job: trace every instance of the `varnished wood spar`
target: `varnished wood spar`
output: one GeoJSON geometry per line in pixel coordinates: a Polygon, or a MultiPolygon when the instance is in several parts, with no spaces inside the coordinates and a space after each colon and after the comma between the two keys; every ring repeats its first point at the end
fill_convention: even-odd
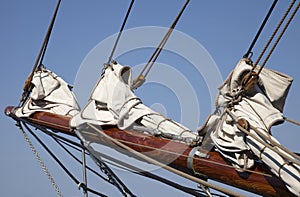
{"type": "MultiPolygon", "coordinates": [[[[193,165],[195,173],[206,175],[209,179],[217,181],[248,191],[265,196],[292,196],[292,194],[287,190],[282,181],[275,176],[268,170],[267,166],[261,163],[256,163],[252,173],[248,172],[239,173],[229,165],[225,162],[227,161],[217,152],[210,150],[208,159],[197,157],[199,156],[194,156],[193,161],[194,161],[193,165]]],[[[187,159],[192,148],[182,143],[170,140],[147,135],[135,132],[136,131],[122,131],[115,127],[110,126],[102,128],[105,133],[113,138],[118,140],[133,149],[161,162],[169,165],[183,171],[189,172],[193,175],[188,168],[187,163],[187,159]]],[[[62,116],[45,112],[36,112],[27,120],[33,123],[74,136],[76,135],[68,128],[70,117],[62,116]]],[[[122,150],[104,137],[96,137],[92,140],[101,144],[112,147],[124,153],[127,151],[122,150]]],[[[13,108],[5,109],[5,113],[12,110],[13,108]]]]}
{"type": "Polygon", "coordinates": [[[69,135],[76,136],[76,134],[72,131],[69,128],[69,122],[71,117],[54,114],[47,112],[37,112],[33,114],[27,119],[31,122],[36,124],[45,126],[55,131],[61,132],[69,135]]]}
{"type": "MultiPolygon", "coordinates": [[[[206,175],[209,179],[215,180],[236,187],[264,196],[292,196],[292,194],[287,190],[282,181],[272,174],[264,164],[260,163],[256,163],[253,173],[246,172],[242,173],[239,173],[229,165],[226,162],[218,152],[211,151],[207,154],[211,156],[207,159],[197,157],[199,156],[194,156],[194,169],[196,173],[202,174],[206,175]]],[[[137,134],[133,131],[122,131],[116,128],[112,128],[108,129],[103,129],[105,133],[115,139],[122,140],[120,141],[133,149],[159,161],[163,163],[170,163],[170,165],[178,169],[183,170],[188,172],[187,161],[188,156],[191,150],[192,149],[184,144],[169,140],[141,134],[137,134]]],[[[104,138],[94,139],[99,143],[113,147],[111,143],[104,138]]]]}

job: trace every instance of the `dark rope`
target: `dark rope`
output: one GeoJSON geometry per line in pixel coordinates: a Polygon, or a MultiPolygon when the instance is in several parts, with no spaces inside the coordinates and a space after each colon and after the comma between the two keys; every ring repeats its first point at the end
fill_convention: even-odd
{"type": "MultiPolygon", "coordinates": [[[[256,61],[253,65],[251,72],[253,72],[256,68],[259,62],[269,46],[272,41],[277,33],[279,29],[283,23],[285,19],[288,15],[294,4],[296,0],[292,0],[288,8],[277,25],[275,29],[267,42],[259,56],[256,61]]],[[[289,18],[289,20],[282,31],[280,35],[275,42],[275,43],[272,48],[264,62],[260,68],[257,74],[259,74],[262,70],[265,65],[265,64],[271,55],[273,51],[277,45],[283,34],[294,16],[298,9],[299,8],[296,8],[293,15],[289,18]]],[[[251,77],[251,75],[250,75],[246,78],[245,83],[246,84],[247,84],[251,77]]]]}
{"type": "MultiPolygon", "coordinates": [[[[77,180],[77,179],[63,164],[54,154],[38,136],[30,129],[26,123],[22,122],[25,127],[28,131],[40,144],[46,151],[57,163],[65,172],[77,185],[81,183],[77,180]]],[[[89,188],[86,188],[87,190],[88,191],[99,196],[103,197],[107,197],[107,196],[101,193],[89,188]]]]}
{"type": "Polygon", "coordinates": [[[171,180],[166,179],[160,176],[154,174],[150,172],[145,171],[145,169],[141,169],[123,161],[116,159],[115,158],[105,154],[99,152],[99,155],[102,157],[106,159],[105,163],[109,163],[109,164],[122,169],[138,175],[141,176],[155,180],[167,185],[168,185],[181,191],[192,195],[198,197],[205,197],[201,194],[199,194],[197,190],[183,186],[171,180]]]}
{"type": "Polygon", "coordinates": [[[108,60],[106,64],[107,65],[109,65],[110,64],[112,59],[118,43],[120,38],[123,31],[128,18],[134,2],[134,0],[131,0],[131,2],[127,11],[126,15],[124,19],[121,27],[116,40],[115,42],[112,50],[108,60]]]}
{"type": "Polygon", "coordinates": [[[56,8],[55,12],[53,16],[53,20],[52,18],[51,23],[48,30],[49,32],[47,36],[46,41],[43,52],[42,53],[40,60],[38,65],[42,65],[43,63],[44,57],[46,53],[47,48],[50,38],[52,31],[55,21],[58,11],[58,10],[61,0],[59,0],[59,1],[56,8]]]}
{"type": "Polygon", "coordinates": [[[41,65],[47,48],[50,37],[54,24],[58,11],[61,1],[62,0],[58,0],[55,10],[53,15],[49,26],[47,31],[43,42],[36,60],[32,70],[30,74],[26,80],[23,90],[22,97],[21,95],[19,106],[22,104],[20,103],[24,104],[23,102],[26,100],[30,93],[33,87],[31,83],[34,73],[37,69],[39,65],[41,65]]]}
{"type": "Polygon", "coordinates": [[[129,189],[119,178],[111,169],[106,163],[99,158],[91,154],[91,158],[95,161],[97,165],[100,169],[102,171],[108,176],[109,181],[111,181],[111,184],[115,185],[118,189],[123,195],[125,197],[129,196],[128,195],[132,197],[136,197],[129,189]]]}
{"type": "MultiPolygon", "coordinates": [[[[75,161],[76,161],[82,165],[82,161],[81,161],[73,154],[61,143],[65,143],[64,142],[59,140],[55,138],[52,138],[70,155],[75,161]]],[[[109,182],[109,183],[111,182],[107,181],[107,179],[103,176],[88,166],[86,166],[87,169],[91,171],[91,172],[105,181],[109,182]]],[[[72,147],[70,148],[75,148],[75,150],[79,151],[77,150],[80,150],[75,147],[70,146],[72,147]]],[[[69,144],[65,144],[68,146],[69,146],[69,144]]]]}
{"type": "Polygon", "coordinates": [[[146,77],[153,66],[158,57],[163,49],[166,43],[175,27],[184,11],[188,4],[190,0],[186,0],[185,4],[183,6],[173,22],[169,28],[167,32],[163,38],[146,64],[143,68],[139,75],[135,78],[132,85],[132,89],[135,89],[142,85],[146,77]],[[144,71],[146,73],[143,75],[144,71]]]}
{"type": "Polygon", "coordinates": [[[29,128],[27,124],[23,122],[23,124],[25,127],[29,132],[41,145],[50,155],[60,166],[70,177],[76,184],[79,184],[80,183],[72,174],[63,164],[54,154],[45,144],[33,131],[29,128]]]}
{"type": "Polygon", "coordinates": [[[274,0],[273,3],[270,8],[261,25],[252,42],[248,49],[248,50],[244,55],[243,57],[245,58],[249,58],[249,55],[252,54],[252,50],[257,41],[257,40],[259,37],[263,29],[269,18],[271,14],[274,9],[275,6],[278,1],[279,0],[274,0]]]}
{"type": "MultiPolygon", "coordinates": [[[[21,119],[22,122],[27,122],[38,129],[42,131],[46,134],[50,136],[72,157],[78,162],[83,163],[77,159],[71,152],[64,147],[61,143],[64,143],[74,149],[78,151],[82,151],[77,148],[77,147],[87,149],[82,144],[78,143],[58,135],[54,133],[49,131],[43,127],[31,123],[25,120],[21,119]],[[66,143],[71,143],[69,144],[66,143]]],[[[89,170],[100,178],[111,184],[112,184],[117,187],[114,183],[111,182],[101,175],[94,170],[87,166],[88,171],[89,170]]],[[[90,192],[98,195],[101,196],[101,195],[102,194],[95,191],[87,187],[83,189],[85,189],[90,192]]],[[[109,171],[114,178],[120,182],[118,183],[122,183],[117,177],[110,169],[109,171]]],[[[12,114],[12,117],[17,120],[18,119],[20,119],[12,114]]],[[[95,158],[89,153],[86,153],[88,155],[93,157],[91,158],[95,158]]],[[[108,166],[103,163],[103,166],[104,164],[106,168],[110,168],[108,166]]],[[[121,185],[125,188],[127,187],[123,184],[121,185]]],[[[127,189],[128,193],[132,193],[127,189]]],[[[75,181],[73,181],[77,184],[80,184],[75,181]]]]}

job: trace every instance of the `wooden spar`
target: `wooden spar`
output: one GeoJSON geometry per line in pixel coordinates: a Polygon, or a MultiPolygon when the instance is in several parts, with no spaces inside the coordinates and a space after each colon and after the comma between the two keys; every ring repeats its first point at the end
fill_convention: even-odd
{"type": "MultiPolygon", "coordinates": [[[[169,165],[175,168],[188,173],[194,176],[198,177],[197,174],[204,175],[209,179],[224,183],[238,188],[264,196],[292,196],[292,195],[285,186],[283,181],[271,173],[267,166],[262,163],[257,162],[254,169],[244,172],[238,172],[230,165],[226,161],[218,152],[212,150],[208,154],[210,158],[201,158],[198,156],[191,153],[193,149],[185,144],[167,139],[151,136],[133,131],[124,131],[112,126],[108,126],[106,127],[102,128],[105,134],[121,142],[129,147],[150,157],[158,161],[169,165]],[[188,160],[192,155],[192,160],[193,172],[188,165],[188,160]]],[[[46,127],[55,131],[64,133],[72,136],[76,136],[74,132],[69,129],[69,123],[70,117],[54,114],[47,112],[36,112],[26,119],[30,123],[46,127]]],[[[119,150],[121,148],[104,138],[99,137],[92,139],[96,142],[119,150]]],[[[8,107],[4,110],[6,115],[13,117],[15,107],[8,107]]],[[[128,153],[123,150],[123,152],[128,153]]]]}

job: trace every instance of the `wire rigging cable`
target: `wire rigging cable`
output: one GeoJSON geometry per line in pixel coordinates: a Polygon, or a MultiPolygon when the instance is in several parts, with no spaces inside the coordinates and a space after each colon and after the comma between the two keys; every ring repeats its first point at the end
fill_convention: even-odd
{"type": "Polygon", "coordinates": [[[186,173],[171,167],[162,163],[143,154],[139,152],[138,152],[126,145],[111,137],[104,133],[104,132],[93,125],[89,123],[87,123],[88,126],[96,131],[108,140],[111,141],[122,148],[132,153],[140,158],[144,159],[144,160],[153,164],[161,167],[169,171],[179,175],[183,177],[196,182],[200,184],[219,191],[229,195],[232,196],[244,196],[235,192],[219,186],[209,183],[203,180],[192,176],[186,173]]]}
{"type": "Polygon", "coordinates": [[[264,47],[262,51],[258,57],[255,63],[256,66],[260,61],[262,57],[266,51],[272,41],[277,33],[280,27],[283,23],[288,14],[293,6],[295,2],[295,0],[292,0],[292,1],[289,6],[288,8],[280,20],[272,34],[264,47]]]}
{"type": "Polygon", "coordinates": [[[136,89],[142,85],[145,81],[146,77],[153,66],[155,62],[160,54],[166,43],[175,27],[184,11],[188,4],[190,0],[186,0],[185,4],[183,6],[173,22],[169,28],[167,32],[161,41],[152,55],[149,59],[145,66],[143,68],[139,75],[133,80],[132,89],[136,89]],[[144,73],[145,71],[145,75],[144,73]]]}
{"type": "MultiPolygon", "coordinates": [[[[77,151],[82,151],[78,148],[87,149],[81,144],[80,144],[49,131],[45,128],[41,126],[33,124],[24,119],[20,119],[12,114],[10,115],[18,122],[22,122],[25,127],[28,131],[41,145],[48,153],[58,164],[75,183],[76,184],[81,187],[85,190],[96,195],[105,197],[105,195],[90,188],[84,184],[79,182],[76,178],[58,159],[47,146],[43,142],[27,125],[28,124],[35,127],[35,128],[40,130],[49,136],[53,138],[53,140],[57,143],[76,161],[82,165],[84,163],[81,161],[65,147],[64,147],[62,143],[72,148],[77,151]]],[[[100,178],[105,181],[115,186],[121,191],[124,196],[135,196],[117,176],[104,162],[97,160],[97,166],[101,165],[101,169],[107,177],[101,175],[87,165],[84,167],[100,178]],[[126,193],[126,195],[123,194],[126,193]]],[[[89,152],[84,153],[94,158],[89,152]]]]}
{"type": "Polygon", "coordinates": [[[249,58],[249,55],[252,54],[252,50],[257,41],[257,40],[259,37],[270,16],[272,12],[273,11],[276,4],[277,4],[278,0],[274,0],[271,6],[260,27],[254,38],[247,51],[244,55],[243,57],[245,58],[249,58]]]}
{"type": "Polygon", "coordinates": [[[19,128],[24,138],[34,155],[37,160],[41,166],[48,179],[55,190],[57,194],[57,196],[62,197],[62,193],[61,193],[60,189],[49,171],[45,164],[39,155],[37,151],[31,141],[29,137],[24,130],[22,126],[20,121],[17,121],[17,125],[19,128]]]}
{"type": "Polygon", "coordinates": [[[279,35],[275,41],[272,47],[267,55],[267,56],[263,62],[258,73],[259,74],[265,65],[268,60],[275,49],[280,40],[288,27],[298,10],[300,6],[300,2],[299,2],[289,18],[287,22],[283,28],[279,35]]]}
{"type": "MultiPolygon", "coordinates": [[[[33,132],[25,122],[21,121],[27,130],[39,143],[46,151],[56,162],[65,172],[78,186],[80,183],[80,181],[67,169],[64,165],[54,154],[40,138],[33,132]]],[[[92,193],[102,197],[107,197],[107,196],[101,193],[87,187],[86,186],[86,190],[92,193]]]]}
{"type": "Polygon", "coordinates": [[[112,59],[118,43],[120,39],[122,33],[124,29],[125,25],[127,21],[131,10],[134,2],[134,0],[131,0],[131,2],[128,9],[122,24],[116,40],[115,42],[112,50],[108,60],[106,64],[107,65],[109,65],[110,64],[112,59]]]}
{"type": "Polygon", "coordinates": [[[62,0],[58,0],[55,10],[53,15],[49,26],[45,36],[41,47],[32,70],[30,74],[26,80],[23,88],[23,92],[21,97],[20,100],[19,106],[22,104],[24,104],[24,102],[29,95],[31,91],[32,87],[33,89],[31,82],[35,71],[37,70],[38,66],[42,65],[42,64],[50,38],[58,11],[61,1],[62,0]]]}
{"type": "MultiPolygon", "coordinates": [[[[283,15],[281,19],[277,25],[273,32],[256,61],[253,65],[251,72],[252,73],[253,73],[260,61],[262,57],[271,43],[278,31],[288,15],[290,11],[293,7],[296,1],[297,0],[292,0],[292,1],[286,11],[283,15]]],[[[270,57],[280,40],[288,27],[290,23],[294,17],[298,10],[300,5],[300,1],[297,6],[294,10],[290,17],[277,38],[272,47],[270,51],[256,74],[258,76],[264,67],[266,63],[270,57]]],[[[246,79],[244,84],[247,84],[252,76],[253,75],[248,75],[248,77],[246,79]]]]}

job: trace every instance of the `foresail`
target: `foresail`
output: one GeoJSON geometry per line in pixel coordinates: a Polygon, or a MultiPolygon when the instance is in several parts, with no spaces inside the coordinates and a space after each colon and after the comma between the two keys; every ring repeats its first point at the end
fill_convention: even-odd
{"type": "Polygon", "coordinates": [[[296,158],[294,154],[282,147],[278,141],[271,135],[270,129],[273,125],[284,122],[282,114],[287,94],[292,82],[292,78],[281,73],[264,68],[259,76],[254,75],[256,70],[252,71],[252,67],[248,59],[242,59],[235,68],[222,85],[220,86],[216,104],[217,109],[215,113],[211,115],[207,125],[203,128],[212,128],[210,135],[218,150],[221,154],[232,162],[232,165],[240,169],[240,171],[253,167],[256,158],[264,162],[274,174],[281,178],[292,193],[296,195],[300,195],[300,173],[299,158],[296,158]],[[244,82],[251,77],[253,81],[249,80],[244,82]]]}
{"type": "Polygon", "coordinates": [[[29,96],[25,102],[20,108],[16,109],[15,115],[19,117],[28,117],[35,112],[42,111],[48,112],[61,115],[72,116],[79,112],[80,108],[75,97],[68,84],[61,78],[51,71],[44,68],[41,68],[35,71],[31,82],[33,84],[33,88],[29,96]]]}
{"type": "Polygon", "coordinates": [[[200,138],[197,134],[181,124],[167,118],[151,109],[143,104],[140,98],[137,97],[132,91],[130,86],[131,84],[131,67],[123,66],[115,62],[106,67],[105,72],[96,86],[87,105],[85,107],[79,114],[72,118],[70,123],[71,127],[76,129],[82,124],[87,122],[101,126],[108,125],[115,125],[120,129],[131,129],[157,136],[160,136],[184,142],[190,145],[195,145],[199,142],[200,138]]]}

